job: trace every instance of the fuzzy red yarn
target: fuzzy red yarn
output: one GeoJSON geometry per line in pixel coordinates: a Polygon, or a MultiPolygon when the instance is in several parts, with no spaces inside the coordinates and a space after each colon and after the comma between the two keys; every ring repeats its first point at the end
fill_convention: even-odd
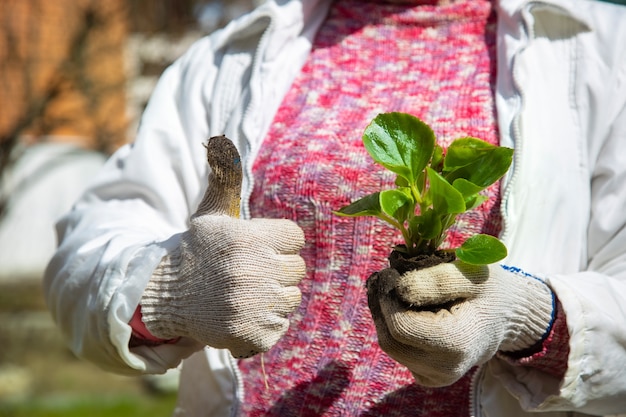
{"type": "MultiPolygon", "coordinates": [[[[309,272],[300,285],[303,296],[301,305],[291,318],[291,327],[283,339],[263,357],[269,388],[266,384],[259,356],[239,362],[244,377],[245,393],[242,416],[406,416],[452,417],[469,415],[471,372],[450,387],[435,389],[417,386],[410,372],[380,350],[366,300],[365,281],[371,273],[388,266],[386,258],[392,246],[400,242],[400,235],[376,218],[342,218],[332,212],[358,198],[391,185],[395,177],[372,163],[362,144],[361,135],[371,119],[381,112],[398,111],[414,114],[432,126],[442,147],[459,137],[472,136],[497,144],[498,138],[493,93],[495,82],[495,14],[488,0],[465,0],[443,5],[430,2],[414,5],[384,4],[354,0],[336,1],[314,42],[312,53],[282,104],[254,165],[255,188],[250,202],[253,217],[293,218],[304,230],[307,243],[302,252],[309,272]]],[[[451,231],[446,244],[453,246],[476,231],[496,235],[500,232],[499,186],[488,188],[490,201],[460,218],[459,227],[451,231]]]]}

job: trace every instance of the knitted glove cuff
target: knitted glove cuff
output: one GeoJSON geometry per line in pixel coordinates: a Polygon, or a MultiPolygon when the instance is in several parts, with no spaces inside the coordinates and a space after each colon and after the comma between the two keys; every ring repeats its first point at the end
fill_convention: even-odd
{"type": "Polygon", "coordinates": [[[542,280],[515,267],[502,266],[506,271],[516,274],[522,279],[518,281],[519,300],[514,307],[515,311],[511,318],[499,350],[506,352],[513,352],[528,349],[544,339],[549,333],[555,318],[556,306],[556,298],[553,292],[542,280]]]}
{"type": "Polygon", "coordinates": [[[141,298],[142,314],[142,319],[149,332],[158,338],[167,339],[184,336],[181,331],[184,321],[177,312],[184,304],[184,283],[180,276],[182,257],[179,248],[164,257],[153,273],[141,298]]]}
{"type": "Polygon", "coordinates": [[[569,342],[569,332],[567,327],[567,323],[563,307],[556,296],[556,301],[555,318],[553,322],[548,335],[537,345],[526,350],[514,352],[499,352],[498,357],[515,366],[522,366],[535,368],[552,375],[560,380],[563,379],[568,367],[568,360],[570,351],[569,342]]]}

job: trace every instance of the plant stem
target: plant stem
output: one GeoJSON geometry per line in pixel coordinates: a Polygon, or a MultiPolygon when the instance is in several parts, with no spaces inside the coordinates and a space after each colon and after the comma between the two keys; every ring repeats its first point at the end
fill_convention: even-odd
{"type": "Polygon", "coordinates": [[[417,204],[418,204],[421,206],[423,200],[419,190],[416,186],[415,184],[410,184],[410,188],[416,203],[417,204]]]}
{"type": "Polygon", "coordinates": [[[394,227],[400,230],[408,250],[410,250],[412,246],[411,237],[407,228],[403,224],[399,222],[395,219],[391,217],[382,214],[377,216],[380,219],[390,224],[394,227]]]}

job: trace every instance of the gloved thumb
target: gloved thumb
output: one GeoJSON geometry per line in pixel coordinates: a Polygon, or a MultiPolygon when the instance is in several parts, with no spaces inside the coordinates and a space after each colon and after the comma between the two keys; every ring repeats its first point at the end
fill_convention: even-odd
{"type": "Polygon", "coordinates": [[[243,175],[241,158],[235,146],[227,137],[222,135],[211,137],[205,146],[207,150],[207,160],[211,170],[208,177],[208,186],[204,196],[196,212],[192,217],[207,215],[227,215],[234,218],[239,218],[240,202],[240,197],[243,175]]]}

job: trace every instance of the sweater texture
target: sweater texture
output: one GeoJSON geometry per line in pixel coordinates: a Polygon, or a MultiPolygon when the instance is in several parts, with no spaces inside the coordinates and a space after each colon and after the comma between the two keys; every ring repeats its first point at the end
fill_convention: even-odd
{"type": "MultiPolygon", "coordinates": [[[[493,95],[495,80],[495,14],[489,1],[471,0],[448,3],[422,2],[401,5],[359,0],[340,0],[333,5],[314,42],[312,53],[281,105],[254,165],[255,186],[250,202],[252,217],[293,218],[304,230],[307,243],[301,253],[307,264],[307,277],[301,282],[302,304],[292,316],[290,329],[282,340],[267,353],[240,362],[245,391],[243,416],[418,416],[441,417],[468,416],[471,372],[447,388],[426,388],[416,385],[409,371],[386,355],[378,346],[376,332],[367,305],[365,280],[375,271],[388,267],[387,257],[395,244],[401,243],[401,235],[374,217],[344,218],[332,212],[365,195],[392,186],[395,176],[373,163],[360,140],[365,126],[379,113],[397,111],[410,113],[430,124],[444,149],[455,139],[470,135],[498,145],[498,136],[493,95]]],[[[477,232],[498,235],[501,229],[498,183],[486,190],[489,200],[472,212],[462,215],[446,239],[446,246],[456,247],[467,237],[477,232]]]]}

